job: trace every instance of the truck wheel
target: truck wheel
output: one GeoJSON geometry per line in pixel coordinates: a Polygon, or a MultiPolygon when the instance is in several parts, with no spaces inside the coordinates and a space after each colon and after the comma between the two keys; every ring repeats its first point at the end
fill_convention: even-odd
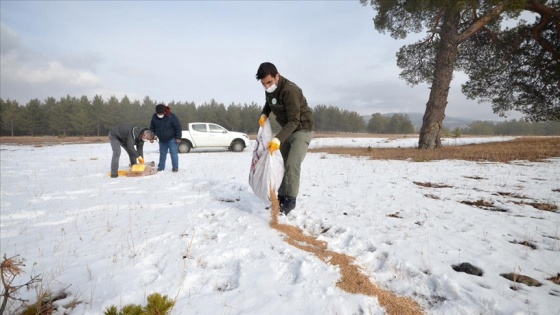
{"type": "Polygon", "coordinates": [[[243,142],[239,140],[235,140],[231,145],[231,147],[230,147],[233,152],[242,152],[244,150],[245,146],[243,142]]]}
{"type": "Polygon", "coordinates": [[[181,153],[189,153],[191,149],[191,147],[190,143],[186,141],[182,141],[178,146],[178,152],[181,153]]]}

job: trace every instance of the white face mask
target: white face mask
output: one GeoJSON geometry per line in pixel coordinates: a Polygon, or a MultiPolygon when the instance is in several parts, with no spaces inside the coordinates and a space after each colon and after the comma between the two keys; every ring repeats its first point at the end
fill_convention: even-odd
{"type": "Polygon", "coordinates": [[[150,140],[142,138],[144,139],[141,139],[145,142],[149,142],[150,140]]]}
{"type": "Polygon", "coordinates": [[[267,93],[272,93],[276,90],[277,86],[276,84],[272,84],[270,87],[265,89],[267,93]]]}
{"type": "Polygon", "coordinates": [[[157,117],[160,118],[160,119],[164,117],[164,115],[162,114],[157,114],[157,117]]]}

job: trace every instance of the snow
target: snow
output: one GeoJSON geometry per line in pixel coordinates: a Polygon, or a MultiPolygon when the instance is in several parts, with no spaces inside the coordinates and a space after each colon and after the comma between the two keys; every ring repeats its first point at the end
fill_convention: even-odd
{"type": "MultiPolygon", "coordinates": [[[[174,174],[168,170],[147,177],[108,177],[112,149],[108,143],[41,146],[1,145],[1,254],[10,257],[16,255],[26,259],[25,274],[15,281],[22,284],[32,275],[41,274],[43,288],[56,292],[64,289],[71,295],[57,302],[59,314],[100,314],[111,305],[145,304],[148,295],[157,291],[177,301],[171,314],[386,314],[376,297],[349,293],[339,289],[340,268],[285,242],[283,233],[270,227],[271,214],[267,204],[253,194],[248,184],[252,147],[240,153],[221,151],[194,151],[180,156],[180,171],[174,174]],[[71,301],[81,302],[74,308],[68,307],[71,301]]],[[[560,314],[560,286],[546,279],[560,274],[560,212],[538,210],[526,203],[536,202],[560,205],[560,158],[538,163],[523,161],[499,163],[452,160],[425,162],[374,160],[309,152],[302,166],[301,188],[296,210],[278,219],[280,223],[295,226],[327,243],[330,251],[353,256],[360,269],[378,287],[412,299],[428,314],[560,314]],[[518,273],[537,279],[543,286],[537,287],[511,282],[499,274],[518,273]],[[452,265],[468,262],[485,271],[481,277],[453,270],[452,265]],[[487,210],[461,202],[492,201],[495,207],[507,212],[487,210]],[[444,188],[424,187],[414,182],[449,186],[444,188]],[[524,241],[535,243],[536,249],[513,243],[524,241]]],[[[403,139],[364,138],[318,138],[313,140],[311,148],[329,146],[414,147],[418,138],[411,137],[403,139]]],[[[444,140],[446,145],[507,140],[511,138],[460,138],[444,140]]],[[[159,156],[157,144],[145,144],[146,161],[157,161],[159,156]]],[[[34,300],[38,292],[21,289],[21,298],[34,300]]],[[[128,156],[121,155],[121,169],[128,169],[128,156]]]]}
{"type": "MultiPolygon", "coordinates": [[[[418,136],[408,136],[385,138],[315,138],[309,148],[334,147],[355,147],[390,148],[414,148],[418,146],[418,136]]],[[[515,137],[476,137],[472,138],[442,138],[442,146],[450,146],[466,144],[472,144],[489,142],[508,141],[515,139],[515,137]]]]}

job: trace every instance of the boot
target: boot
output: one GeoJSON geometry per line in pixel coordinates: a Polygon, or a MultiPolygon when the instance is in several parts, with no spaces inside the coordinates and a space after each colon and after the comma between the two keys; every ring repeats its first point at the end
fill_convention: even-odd
{"type": "Polygon", "coordinates": [[[294,197],[286,196],[285,195],[284,200],[280,205],[280,212],[286,215],[296,207],[296,198],[294,197]]]}
{"type": "Polygon", "coordinates": [[[278,195],[277,198],[280,206],[283,202],[284,202],[286,197],[282,195],[278,195]]]}

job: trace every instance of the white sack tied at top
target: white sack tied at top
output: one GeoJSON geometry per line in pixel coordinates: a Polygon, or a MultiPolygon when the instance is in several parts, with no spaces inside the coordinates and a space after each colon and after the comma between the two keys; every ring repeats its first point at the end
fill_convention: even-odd
{"type": "Polygon", "coordinates": [[[271,187],[276,194],[281,184],[285,172],[283,159],[279,150],[276,151],[271,155],[267,147],[273,137],[269,119],[265,121],[264,127],[260,127],[257,136],[256,145],[254,150],[250,168],[249,179],[249,183],[255,195],[264,201],[271,201],[270,191],[271,187]]]}

